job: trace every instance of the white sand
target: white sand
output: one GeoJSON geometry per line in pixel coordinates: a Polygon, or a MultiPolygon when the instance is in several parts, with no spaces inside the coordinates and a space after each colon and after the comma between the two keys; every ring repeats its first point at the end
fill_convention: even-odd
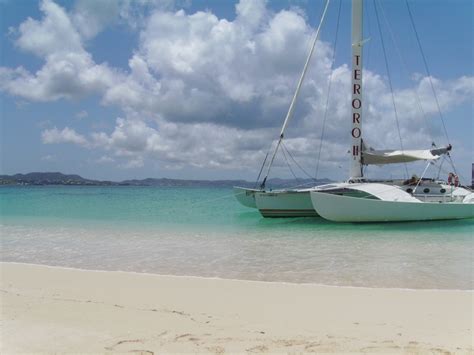
{"type": "Polygon", "coordinates": [[[32,352],[210,352],[357,352],[440,353],[444,351],[462,353],[473,352],[473,291],[376,289],[337,287],[150,275],[120,272],[97,272],[19,264],[1,263],[1,353],[32,352]]]}

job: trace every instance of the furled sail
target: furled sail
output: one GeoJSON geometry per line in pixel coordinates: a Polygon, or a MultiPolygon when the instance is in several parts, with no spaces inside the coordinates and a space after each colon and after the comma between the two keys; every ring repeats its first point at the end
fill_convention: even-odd
{"type": "Polygon", "coordinates": [[[446,147],[422,150],[376,150],[370,147],[366,148],[364,144],[362,152],[363,165],[381,165],[411,162],[421,160],[437,160],[441,155],[446,154],[452,149],[451,144],[446,147]]]}

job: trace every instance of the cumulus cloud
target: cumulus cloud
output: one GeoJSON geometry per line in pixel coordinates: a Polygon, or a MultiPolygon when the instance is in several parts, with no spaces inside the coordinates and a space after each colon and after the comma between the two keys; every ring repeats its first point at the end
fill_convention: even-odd
{"type": "Polygon", "coordinates": [[[53,53],[68,53],[72,52],[76,53],[82,51],[82,43],[79,35],[73,26],[69,17],[63,9],[51,0],[43,0],[40,4],[40,9],[44,15],[43,19],[39,21],[29,18],[19,26],[19,36],[15,43],[20,49],[31,52],[37,56],[44,57],[53,53]]]}
{"type": "Polygon", "coordinates": [[[40,7],[44,17],[39,21],[30,18],[21,24],[18,31],[20,35],[14,43],[21,49],[32,53],[44,59],[45,65],[34,74],[29,72],[21,66],[15,69],[0,67],[0,89],[13,95],[34,101],[54,101],[62,98],[71,99],[93,94],[99,94],[119,80],[120,73],[104,64],[97,65],[93,60],[91,54],[84,50],[81,37],[65,10],[50,0],[42,0],[40,7]]]}
{"type": "Polygon", "coordinates": [[[94,37],[108,26],[113,25],[121,25],[125,24],[129,26],[133,29],[139,28],[149,13],[155,10],[170,11],[178,7],[188,7],[190,4],[190,0],[103,0],[99,1],[95,0],[76,0],[74,8],[70,15],[72,21],[84,39],[90,39],[94,37]]]}
{"type": "MultiPolygon", "coordinates": [[[[184,10],[175,11],[176,1],[105,1],[79,0],[69,14],[51,0],[41,2],[42,20],[27,19],[18,29],[17,46],[44,59],[45,65],[34,74],[23,68],[0,68],[0,89],[14,95],[36,101],[47,101],[76,98],[94,94],[100,96],[104,105],[119,107],[123,112],[111,132],[98,131],[82,135],[69,128],[44,130],[42,136],[44,143],[69,143],[105,150],[109,156],[124,160],[123,168],[142,167],[150,157],[166,168],[187,166],[238,169],[255,169],[263,159],[270,143],[277,135],[294,91],[297,79],[303,66],[314,29],[310,27],[303,12],[294,10],[269,11],[264,0],[241,0],[235,7],[236,17],[232,21],[218,17],[210,11],[189,13],[184,10]],[[83,45],[107,26],[125,20],[139,31],[139,42],[130,57],[126,71],[95,63],[83,45]],[[140,18],[139,26],[133,23],[140,18]]],[[[332,68],[332,45],[323,41],[318,41],[311,67],[303,86],[294,119],[289,128],[285,145],[299,159],[313,164],[319,146],[329,78],[332,82],[322,155],[326,169],[333,169],[347,160],[348,133],[350,129],[350,70],[345,64],[332,68]]],[[[432,124],[437,112],[428,77],[414,75],[414,87],[398,89],[395,94],[404,146],[414,148],[428,147],[433,140],[440,140],[441,131],[432,124]],[[422,113],[419,108],[416,93],[420,97],[422,113]]],[[[384,77],[367,69],[364,73],[364,134],[372,146],[379,148],[400,147],[389,87],[384,77]]],[[[447,110],[473,98],[473,78],[468,76],[448,81],[432,78],[442,107],[447,110]]]]}
{"type": "Polygon", "coordinates": [[[256,131],[251,133],[234,128],[220,126],[213,124],[192,124],[172,123],[162,120],[157,120],[152,128],[141,120],[118,118],[113,133],[96,132],[91,135],[91,141],[96,146],[112,152],[119,157],[124,157],[134,161],[143,161],[142,157],[149,157],[169,167],[189,165],[197,167],[218,167],[237,168],[244,158],[249,163],[254,164],[256,157],[261,158],[258,152],[264,145],[268,145],[269,133],[256,131]],[[238,151],[240,155],[236,158],[233,154],[238,151]]]}
{"type": "Polygon", "coordinates": [[[78,0],[75,4],[71,17],[72,21],[82,37],[86,39],[92,38],[102,31],[105,27],[118,21],[120,17],[121,3],[116,0],[102,0],[98,1],[94,0],[78,0]]]}
{"type": "Polygon", "coordinates": [[[42,142],[45,144],[70,143],[75,144],[86,147],[90,144],[84,136],[79,134],[74,130],[68,127],[63,128],[65,129],[60,130],[55,127],[51,129],[47,129],[42,132],[42,142]]]}

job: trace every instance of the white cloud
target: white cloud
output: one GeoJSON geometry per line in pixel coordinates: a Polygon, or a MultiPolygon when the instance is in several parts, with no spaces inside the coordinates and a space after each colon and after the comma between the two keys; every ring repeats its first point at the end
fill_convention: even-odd
{"type": "Polygon", "coordinates": [[[121,6],[121,2],[116,0],[78,0],[75,4],[73,13],[71,15],[72,21],[83,38],[88,39],[93,38],[107,26],[118,21],[120,17],[121,6]]]}
{"type": "Polygon", "coordinates": [[[115,162],[115,159],[109,156],[105,155],[102,156],[94,161],[95,163],[100,164],[107,164],[115,162]]]}
{"type": "Polygon", "coordinates": [[[78,98],[96,93],[100,94],[107,88],[113,85],[117,77],[117,73],[115,73],[106,65],[98,65],[94,64],[89,54],[85,53],[70,53],[66,54],[53,54],[48,57],[45,65],[37,72],[33,75],[21,67],[16,69],[0,68],[0,88],[8,92],[12,95],[19,96],[32,101],[54,101],[62,98],[69,99],[78,98]]]}
{"type": "Polygon", "coordinates": [[[254,30],[264,23],[263,19],[268,13],[266,6],[267,0],[241,0],[236,6],[236,11],[237,17],[236,22],[240,23],[244,30],[254,30]]]}
{"type": "Polygon", "coordinates": [[[60,130],[55,127],[51,129],[47,129],[42,132],[42,142],[45,144],[70,143],[75,144],[82,146],[87,147],[90,145],[84,136],[79,134],[74,130],[68,127],[63,128],[65,129],[60,130]]]}
{"type": "Polygon", "coordinates": [[[45,57],[53,53],[57,54],[59,53],[82,52],[82,42],[69,17],[62,8],[50,0],[43,0],[40,4],[40,9],[44,15],[43,19],[39,21],[29,18],[21,24],[18,31],[19,37],[15,43],[20,48],[41,57],[45,57]]]}
{"type": "MultiPolygon", "coordinates": [[[[70,14],[50,0],[43,0],[41,7],[44,16],[40,21],[29,19],[19,26],[17,46],[44,59],[45,65],[34,74],[22,68],[0,68],[0,88],[13,95],[36,101],[51,101],[64,98],[71,99],[93,94],[101,96],[103,104],[117,106],[122,109],[124,118],[120,118],[111,132],[101,130],[84,136],[67,127],[61,131],[55,128],[43,131],[43,143],[70,143],[104,150],[115,159],[129,161],[121,167],[142,167],[150,158],[168,168],[187,166],[254,170],[261,162],[271,140],[275,138],[285,115],[306,56],[313,31],[301,10],[286,10],[275,13],[266,8],[266,1],[241,0],[236,6],[236,20],[221,19],[211,12],[187,13],[183,10],[175,11],[175,1],[105,1],[79,0],[70,14]],[[83,44],[107,26],[127,20],[140,31],[139,42],[130,55],[128,72],[95,63],[83,44]]],[[[332,48],[329,43],[319,41],[298,102],[294,120],[288,129],[286,145],[300,160],[313,164],[319,141],[329,78],[333,80],[322,157],[325,169],[334,169],[347,160],[348,133],[350,129],[350,71],[346,64],[331,69],[332,48]]],[[[431,141],[444,142],[434,123],[437,111],[428,78],[416,73],[413,87],[398,89],[395,94],[405,148],[429,147],[431,141]],[[427,123],[419,111],[415,93],[420,96],[422,107],[428,118],[427,123]]],[[[389,89],[384,78],[372,71],[364,71],[364,135],[372,146],[379,148],[399,147],[399,142],[389,89]]],[[[432,78],[442,107],[447,111],[459,104],[473,99],[473,77],[466,76],[449,81],[432,78]]]]}
{"type": "MultiPolygon", "coordinates": [[[[114,104],[139,112],[146,110],[174,122],[209,122],[238,127],[273,126],[277,125],[292,96],[296,79],[303,64],[308,48],[308,44],[313,31],[301,16],[291,11],[283,11],[272,15],[264,8],[264,2],[243,2],[237,5],[239,13],[234,22],[218,18],[210,12],[199,12],[187,15],[183,10],[174,13],[157,11],[147,20],[146,25],[140,35],[140,47],[129,62],[130,74],[123,82],[108,89],[104,97],[105,104],[114,104]],[[261,22],[256,27],[256,19],[261,22]]],[[[303,111],[308,109],[305,100],[310,94],[311,85],[328,77],[330,70],[329,55],[332,51],[327,43],[319,42],[312,72],[314,80],[305,85],[300,105],[303,111]]]]}
{"type": "Polygon", "coordinates": [[[108,26],[127,25],[133,29],[141,28],[150,12],[158,10],[163,11],[170,11],[178,7],[189,7],[191,0],[103,0],[99,1],[95,0],[76,0],[74,8],[70,14],[71,20],[80,33],[82,38],[88,40],[93,38],[108,26]]]}
{"type": "Polygon", "coordinates": [[[138,158],[134,158],[124,163],[119,165],[120,168],[127,169],[133,169],[140,168],[144,166],[144,161],[142,157],[136,157],[138,158]]]}
{"type": "Polygon", "coordinates": [[[21,24],[18,31],[19,35],[15,43],[19,48],[31,52],[45,60],[45,65],[35,73],[30,73],[21,66],[14,69],[0,67],[0,89],[10,94],[34,101],[54,101],[62,98],[71,99],[93,94],[100,94],[115,83],[120,77],[120,72],[110,69],[107,64],[96,65],[89,53],[84,50],[80,34],[73,24],[69,16],[64,9],[50,0],[43,0],[40,5],[43,16],[42,20],[38,21],[30,18],[21,24]]]}

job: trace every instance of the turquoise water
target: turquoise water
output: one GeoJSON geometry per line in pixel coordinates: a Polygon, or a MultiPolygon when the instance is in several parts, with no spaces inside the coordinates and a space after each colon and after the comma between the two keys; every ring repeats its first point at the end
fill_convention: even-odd
{"type": "Polygon", "coordinates": [[[318,218],[263,219],[257,211],[242,206],[233,198],[232,189],[223,188],[81,187],[0,187],[0,204],[1,260],[93,269],[129,271],[270,281],[303,282],[337,285],[380,287],[461,289],[473,289],[474,220],[420,223],[374,224],[334,224],[318,218]]]}

